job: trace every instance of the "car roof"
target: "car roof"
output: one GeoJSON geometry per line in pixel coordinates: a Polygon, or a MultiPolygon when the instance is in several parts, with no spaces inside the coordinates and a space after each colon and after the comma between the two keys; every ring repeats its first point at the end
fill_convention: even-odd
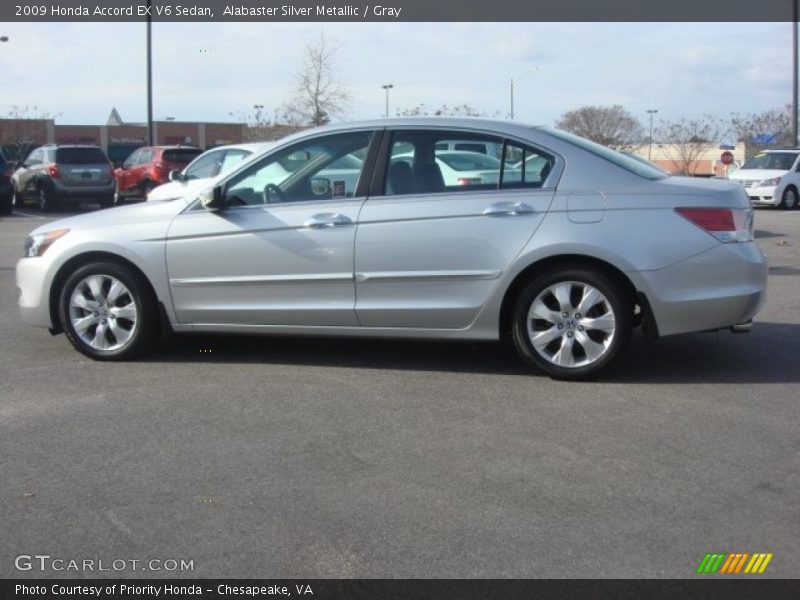
{"type": "Polygon", "coordinates": [[[275,142],[252,142],[248,143],[232,144],[216,146],[207,150],[207,151],[224,149],[239,149],[248,150],[252,152],[257,152],[271,147],[275,145],[275,142]]]}

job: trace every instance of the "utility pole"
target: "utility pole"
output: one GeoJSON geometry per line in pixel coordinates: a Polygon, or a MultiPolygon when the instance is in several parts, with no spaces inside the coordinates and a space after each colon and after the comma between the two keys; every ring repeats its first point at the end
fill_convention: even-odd
{"type": "Polygon", "coordinates": [[[152,39],[151,29],[152,21],[150,13],[152,0],[147,0],[147,5],[148,9],[146,26],[147,36],[146,50],[147,58],[147,109],[148,115],[147,119],[148,127],[148,146],[154,146],[153,131],[153,101],[152,78],[152,39]]]}
{"type": "Polygon", "coordinates": [[[648,160],[651,160],[652,153],[653,137],[653,120],[654,114],[658,113],[658,109],[651,109],[646,111],[650,116],[649,139],[648,160]]]}

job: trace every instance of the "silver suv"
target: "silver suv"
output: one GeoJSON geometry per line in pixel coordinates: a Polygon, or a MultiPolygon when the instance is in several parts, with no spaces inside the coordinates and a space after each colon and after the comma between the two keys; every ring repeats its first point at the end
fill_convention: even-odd
{"type": "Polygon", "coordinates": [[[20,208],[26,200],[35,200],[42,212],[51,211],[59,201],[78,203],[83,200],[97,200],[102,207],[112,206],[115,189],[113,166],[103,150],[97,146],[69,145],[46,145],[33,150],[12,175],[15,208],[20,208]]]}
{"type": "Polygon", "coordinates": [[[622,355],[634,327],[642,326],[648,338],[714,329],[746,330],[765,300],[766,259],[753,241],[752,207],[742,186],[727,181],[672,177],[649,165],[565,132],[506,122],[465,119],[393,119],[321,128],[292,136],[172,202],[152,202],[50,222],[31,232],[16,272],[22,314],[27,322],[65,333],[76,349],[95,360],[126,360],[145,350],[163,328],[169,331],[498,340],[508,334],[524,361],[557,378],[576,379],[593,376],[622,355]],[[446,180],[437,161],[437,143],[451,141],[486,145],[497,157],[497,172],[446,180]]]}

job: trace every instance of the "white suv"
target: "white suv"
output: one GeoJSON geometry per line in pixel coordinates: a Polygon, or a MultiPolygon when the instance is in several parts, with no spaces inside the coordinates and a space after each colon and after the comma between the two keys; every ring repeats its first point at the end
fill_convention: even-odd
{"type": "Polygon", "coordinates": [[[791,149],[789,150],[768,150],[758,154],[750,159],[737,171],[729,175],[729,179],[740,182],[745,188],[752,204],[778,206],[784,209],[795,209],[798,205],[798,191],[800,187],[800,150],[791,149]]]}

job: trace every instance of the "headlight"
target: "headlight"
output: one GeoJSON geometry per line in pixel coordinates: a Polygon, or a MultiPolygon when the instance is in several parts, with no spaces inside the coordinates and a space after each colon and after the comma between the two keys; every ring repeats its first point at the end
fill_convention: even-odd
{"type": "Polygon", "coordinates": [[[770,187],[779,185],[781,181],[781,177],[771,178],[773,179],[762,180],[759,184],[759,186],[770,187]]]}
{"type": "Polygon", "coordinates": [[[68,233],[69,229],[65,228],[28,236],[25,241],[24,252],[24,257],[31,257],[42,256],[52,243],[68,233]]]}

